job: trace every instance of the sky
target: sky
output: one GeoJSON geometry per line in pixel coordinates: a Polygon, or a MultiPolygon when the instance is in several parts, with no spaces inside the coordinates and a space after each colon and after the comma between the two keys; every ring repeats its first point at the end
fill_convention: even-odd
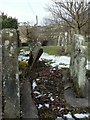
{"type": "MultiPolygon", "coordinates": [[[[43,20],[45,17],[48,18],[50,16],[48,11],[46,10],[47,6],[51,3],[51,0],[0,0],[0,11],[3,12],[9,16],[15,17],[17,18],[19,22],[27,22],[27,21],[31,23],[33,26],[36,22],[36,16],[38,16],[38,22],[39,26],[41,24],[43,24],[43,20]]],[[[58,0],[60,1],[62,0],[58,0]]]]}
{"type": "Polygon", "coordinates": [[[35,24],[36,20],[36,16],[38,16],[38,23],[41,24],[43,23],[43,18],[48,16],[49,14],[49,12],[45,9],[50,2],[50,0],[0,0],[0,11],[3,12],[9,16],[15,17],[17,18],[19,22],[25,22],[29,21],[31,24],[35,24]]]}

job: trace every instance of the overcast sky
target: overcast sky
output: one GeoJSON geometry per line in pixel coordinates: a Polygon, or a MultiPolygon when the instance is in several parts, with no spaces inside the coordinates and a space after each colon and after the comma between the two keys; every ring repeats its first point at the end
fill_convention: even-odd
{"type": "Polygon", "coordinates": [[[9,16],[15,17],[17,18],[19,22],[26,22],[28,21],[32,23],[33,24],[35,24],[35,18],[37,17],[35,17],[37,14],[38,18],[39,24],[43,22],[43,17],[48,16],[49,13],[45,10],[46,6],[50,3],[50,0],[0,0],[0,11],[5,13],[9,16]]]}
{"type": "MultiPolygon", "coordinates": [[[[49,12],[45,9],[47,6],[48,5],[51,3],[51,0],[0,0],[0,11],[3,12],[9,16],[15,17],[17,18],[19,22],[25,22],[29,21],[32,25],[35,24],[36,18],[36,14],[38,17],[38,23],[41,24],[43,23],[43,19],[44,17],[48,17],[49,16],[49,12]]],[[[90,0],[86,0],[86,1],[90,1],[90,0]]],[[[62,0],[58,0],[60,1],[62,0]]],[[[76,0],[78,1],[80,0],[76,0]]]]}

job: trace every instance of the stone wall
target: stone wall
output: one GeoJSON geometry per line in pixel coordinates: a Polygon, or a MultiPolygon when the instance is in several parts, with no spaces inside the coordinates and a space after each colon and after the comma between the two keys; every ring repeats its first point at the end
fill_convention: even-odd
{"type": "Polygon", "coordinates": [[[74,84],[75,89],[78,95],[82,97],[85,97],[86,83],[86,71],[87,57],[87,47],[83,44],[85,44],[85,40],[83,36],[76,34],[73,36],[72,48],[72,52],[70,66],[70,74],[74,84]]]}
{"type": "MultiPolygon", "coordinates": [[[[15,29],[4,29],[0,31],[1,32],[1,36],[0,41],[2,41],[2,73],[3,91],[2,89],[3,93],[3,106],[4,118],[19,118],[20,116],[20,99],[19,82],[18,67],[17,54],[18,50],[17,52],[17,43],[18,45],[17,37],[17,33],[15,29]]],[[[0,84],[1,86],[1,82],[0,84]]]]}

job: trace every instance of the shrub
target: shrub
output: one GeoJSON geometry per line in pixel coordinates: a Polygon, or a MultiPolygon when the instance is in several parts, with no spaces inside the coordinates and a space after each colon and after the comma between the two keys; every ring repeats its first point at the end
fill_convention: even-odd
{"type": "Polygon", "coordinates": [[[20,61],[19,64],[19,69],[22,70],[26,69],[28,67],[28,63],[23,61],[20,61]]]}

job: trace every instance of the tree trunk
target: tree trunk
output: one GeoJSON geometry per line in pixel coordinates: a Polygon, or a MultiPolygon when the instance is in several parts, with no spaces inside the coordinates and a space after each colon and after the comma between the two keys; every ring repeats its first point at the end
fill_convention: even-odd
{"type": "Polygon", "coordinates": [[[75,32],[77,34],[81,34],[81,29],[79,25],[76,25],[78,26],[74,29],[76,29],[75,32]]]}

